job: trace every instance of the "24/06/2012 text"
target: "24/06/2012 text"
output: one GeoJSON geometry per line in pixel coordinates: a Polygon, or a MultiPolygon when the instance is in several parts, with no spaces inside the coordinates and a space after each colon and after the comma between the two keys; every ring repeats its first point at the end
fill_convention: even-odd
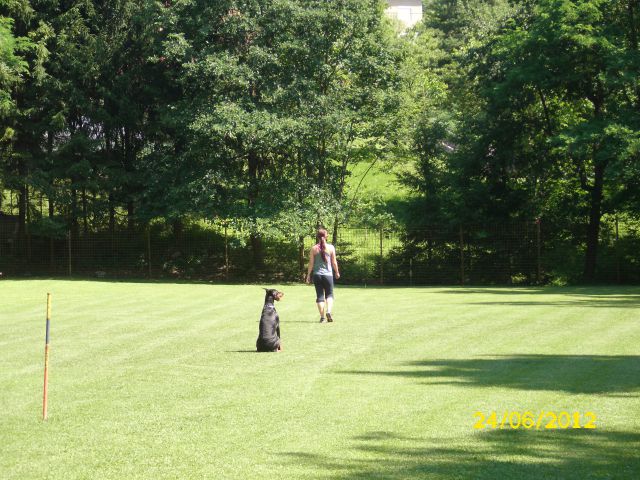
{"type": "Polygon", "coordinates": [[[528,429],[596,429],[596,415],[592,412],[588,411],[583,414],[576,412],[570,413],[566,411],[562,411],[558,413],[551,411],[540,411],[537,415],[530,411],[519,412],[506,410],[500,416],[494,411],[487,416],[482,412],[475,412],[474,416],[477,420],[473,427],[475,429],[495,428],[502,429],[517,429],[521,428],[528,429]]]}

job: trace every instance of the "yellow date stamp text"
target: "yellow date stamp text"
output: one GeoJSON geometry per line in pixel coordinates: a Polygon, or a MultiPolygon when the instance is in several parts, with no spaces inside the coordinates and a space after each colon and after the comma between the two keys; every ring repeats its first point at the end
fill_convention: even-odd
{"type": "Polygon", "coordinates": [[[596,414],[589,411],[584,412],[550,411],[542,411],[538,412],[528,411],[513,411],[507,410],[503,412],[497,412],[493,411],[486,414],[483,412],[478,411],[474,413],[475,422],[472,428],[480,430],[489,428],[492,429],[533,429],[537,430],[548,429],[596,429],[596,414]]]}

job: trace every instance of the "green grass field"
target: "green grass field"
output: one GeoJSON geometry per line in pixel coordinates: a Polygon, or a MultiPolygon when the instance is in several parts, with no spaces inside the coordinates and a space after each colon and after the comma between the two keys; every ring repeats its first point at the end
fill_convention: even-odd
{"type": "Polygon", "coordinates": [[[278,308],[281,317],[284,353],[260,354],[253,352],[263,294],[258,286],[34,280],[0,282],[0,479],[391,479],[428,478],[439,479],[640,478],[640,288],[338,288],[334,324],[317,324],[312,286],[281,286],[286,295],[278,308]],[[498,428],[504,411],[594,412],[596,429],[474,429],[474,412],[497,412],[498,428]],[[48,422],[41,421],[45,302],[47,291],[53,293],[52,341],[48,422]]]}

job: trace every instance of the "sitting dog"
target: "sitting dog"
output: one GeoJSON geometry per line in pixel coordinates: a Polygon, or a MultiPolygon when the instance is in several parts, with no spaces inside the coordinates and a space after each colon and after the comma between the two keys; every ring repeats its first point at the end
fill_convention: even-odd
{"type": "Polygon", "coordinates": [[[278,301],[283,297],[284,293],[273,289],[265,289],[266,293],[262,312],[260,320],[259,331],[259,335],[256,344],[257,352],[273,352],[282,350],[280,335],[279,316],[274,305],[274,301],[278,301]]]}

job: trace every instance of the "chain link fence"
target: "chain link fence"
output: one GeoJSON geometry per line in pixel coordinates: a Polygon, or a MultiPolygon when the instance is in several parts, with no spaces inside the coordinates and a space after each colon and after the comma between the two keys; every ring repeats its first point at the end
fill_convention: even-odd
{"type": "MultiPolygon", "coordinates": [[[[279,282],[300,281],[306,271],[309,250],[314,242],[313,236],[258,236],[232,230],[224,225],[192,226],[176,232],[164,223],[154,224],[142,230],[78,231],[55,236],[30,235],[28,225],[22,233],[6,214],[0,224],[0,270],[7,276],[78,276],[83,277],[177,279],[240,282],[279,282]]],[[[535,222],[516,222],[502,225],[422,226],[405,229],[339,227],[335,240],[342,275],[341,282],[346,284],[415,285],[459,284],[464,285],[528,285],[554,282],[577,282],[581,279],[585,252],[583,242],[575,241],[586,226],[559,226],[535,222]]],[[[596,280],[605,283],[640,283],[640,225],[624,224],[605,219],[601,230],[596,280]]]]}

